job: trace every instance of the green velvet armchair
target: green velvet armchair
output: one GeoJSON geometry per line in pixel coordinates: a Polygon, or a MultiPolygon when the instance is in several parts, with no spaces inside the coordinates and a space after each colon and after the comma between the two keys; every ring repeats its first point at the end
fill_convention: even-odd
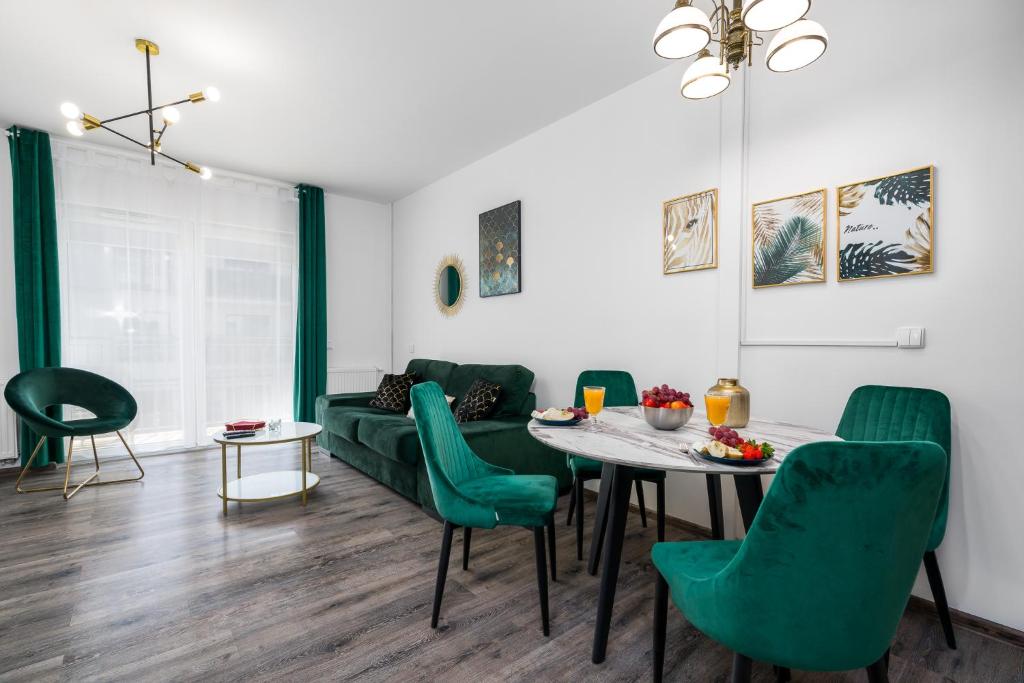
{"type": "Polygon", "coordinates": [[[955,650],[956,642],[944,587],[935,551],[942,542],[948,518],[951,446],[951,413],[949,399],[939,391],[917,388],[868,385],[858,388],[851,394],[836,432],[844,440],[881,441],[923,440],[938,444],[946,454],[946,476],[923,558],[927,577],[948,646],[955,650]]]}
{"type": "Polygon", "coordinates": [[[99,375],[79,369],[54,367],[29,370],[17,375],[8,382],[4,393],[6,401],[21,420],[23,425],[39,435],[40,439],[16,481],[16,491],[20,493],[61,490],[66,501],[84,486],[123,483],[142,479],[144,472],[120,431],[130,424],[137,414],[137,403],[125,388],[113,381],[99,375]],[[32,488],[21,488],[21,482],[29,471],[46,438],[68,438],[68,448],[63,486],[47,486],[32,488]],[[95,481],[101,472],[95,444],[95,435],[110,433],[115,432],[138,469],[138,476],[102,481],[95,481]],[[92,474],[69,491],[74,439],[89,436],[96,469],[92,474]],[[96,417],[72,420],[56,419],[47,414],[47,408],[64,405],[78,406],[92,412],[96,417]]]}
{"type": "MultiPolygon", "coordinates": [[[[616,370],[584,370],[578,377],[573,405],[579,407],[584,405],[583,386],[605,386],[604,407],[638,406],[638,397],[634,379],[629,372],[616,370]]],[[[603,466],[601,462],[581,456],[569,455],[568,463],[573,474],[573,482],[566,524],[571,525],[575,512],[576,524],[577,560],[583,560],[583,533],[584,529],[583,510],[585,481],[601,479],[603,466]]],[[[643,482],[655,483],[657,502],[657,539],[663,542],[665,531],[665,482],[666,474],[663,470],[637,468],[635,472],[635,487],[642,526],[647,528],[647,521],[643,482]]]]}
{"type": "Polygon", "coordinates": [[[887,681],[887,653],[904,610],[926,545],[945,479],[946,457],[941,447],[931,442],[821,442],[798,447],[788,455],[776,476],[744,540],[659,543],[652,548],[652,560],[658,572],[654,624],[654,679],[662,680],[668,595],[694,627],[734,651],[733,681],[750,681],[752,660],[802,670],[835,671],[867,667],[870,681],[887,681]]]}
{"type": "Polygon", "coordinates": [[[471,450],[456,423],[440,385],[431,381],[412,386],[411,397],[431,490],[437,510],[444,522],[441,549],[431,621],[432,629],[437,627],[447,572],[454,528],[463,527],[463,570],[467,570],[472,528],[492,529],[500,525],[522,526],[533,529],[543,633],[549,635],[548,587],[544,532],[547,527],[552,581],[556,573],[554,525],[553,516],[557,498],[557,480],[549,475],[517,475],[511,470],[487,463],[471,450]]]}

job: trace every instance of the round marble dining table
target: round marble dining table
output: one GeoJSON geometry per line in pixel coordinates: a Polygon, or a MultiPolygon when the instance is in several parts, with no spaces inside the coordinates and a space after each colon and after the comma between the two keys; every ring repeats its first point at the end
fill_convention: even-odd
{"type": "Polygon", "coordinates": [[[636,468],[645,468],[705,474],[711,518],[712,539],[724,539],[721,475],[733,475],[744,528],[749,528],[763,499],[761,475],[773,473],[794,448],[807,443],[841,439],[825,431],[778,421],[751,419],[746,427],[738,430],[744,438],[770,442],[775,448],[773,459],[754,466],[736,466],[709,461],[696,454],[690,447],[695,441],[707,441],[709,424],[704,414],[695,412],[687,424],[675,431],[660,431],[647,424],[638,406],[605,408],[596,421],[586,420],[573,427],[544,426],[533,419],[527,429],[533,437],[554,449],[600,461],[603,467],[588,564],[589,574],[596,574],[600,558],[602,571],[592,654],[593,663],[602,663],[605,658],[628,509],[636,468]]]}

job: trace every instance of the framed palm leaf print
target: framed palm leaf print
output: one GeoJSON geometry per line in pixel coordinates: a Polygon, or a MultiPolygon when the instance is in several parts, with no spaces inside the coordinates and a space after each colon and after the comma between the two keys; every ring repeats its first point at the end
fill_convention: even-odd
{"type": "Polygon", "coordinates": [[[752,207],[752,287],[758,288],[797,284],[825,282],[824,254],[825,250],[826,189],[814,191],[756,203],[752,207]]]}
{"type": "Polygon", "coordinates": [[[933,206],[934,166],[926,166],[837,188],[837,264],[840,281],[933,273],[933,206]]]}
{"type": "Polygon", "coordinates": [[[717,267],[718,245],[718,189],[711,189],[698,193],[674,198],[663,203],[663,273],[669,274],[717,267]]]}

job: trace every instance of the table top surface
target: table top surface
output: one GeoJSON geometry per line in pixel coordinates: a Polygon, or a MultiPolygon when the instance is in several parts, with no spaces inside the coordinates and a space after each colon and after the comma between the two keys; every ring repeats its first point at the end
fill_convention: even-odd
{"type": "Polygon", "coordinates": [[[816,441],[840,441],[839,437],[819,429],[770,420],[751,419],[746,427],[737,430],[743,438],[770,442],[775,448],[775,455],[771,460],[755,466],[732,466],[707,460],[688,450],[693,442],[709,440],[708,429],[710,425],[703,413],[694,412],[688,424],[674,431],[657,430],[646,423],[638,407],[605,408],[599,415],[597,429],[591,429],[591,420],[585,420],[575,427],[555,427],[545,426],[532,419],[527,428],[533,437],[555,449],[609,463],[665,470],[725,474],[761,474],[774,472],[788,453],[798,446],[816,441]]]}
{"type": "Polygon", "coordinates": [[[230,439],[224,437],[222,432],[215,433],[212,438],[217,444],[238,445],[265,445],[283,443],[310,438],[317,435],[323,430],[319,424],[304,422],[282,422],[280,430],[274,434],[266,428],[259,430],[254,436],[230,439]]]}

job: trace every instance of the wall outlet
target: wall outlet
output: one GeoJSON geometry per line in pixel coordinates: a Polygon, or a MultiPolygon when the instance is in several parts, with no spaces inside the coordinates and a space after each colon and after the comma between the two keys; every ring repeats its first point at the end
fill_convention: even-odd
{"type": "Polygon", "coordinates": [[[328,351],[330,351],[334,349],[333,341],[329,339],[328,338],[326,347],[328,351]]]}
{"type": "Polygon", "coordinates": [[[925,345],[925,328],[921,327],[899,327],[896,332],[897,346],[901,348],[923,348],[925,345]]]}
{"type": "Polygon", "coordinates": [[[415,353],[415,344],[409,344],[408,347],[408,353],[412,354],[415,353]]]}

